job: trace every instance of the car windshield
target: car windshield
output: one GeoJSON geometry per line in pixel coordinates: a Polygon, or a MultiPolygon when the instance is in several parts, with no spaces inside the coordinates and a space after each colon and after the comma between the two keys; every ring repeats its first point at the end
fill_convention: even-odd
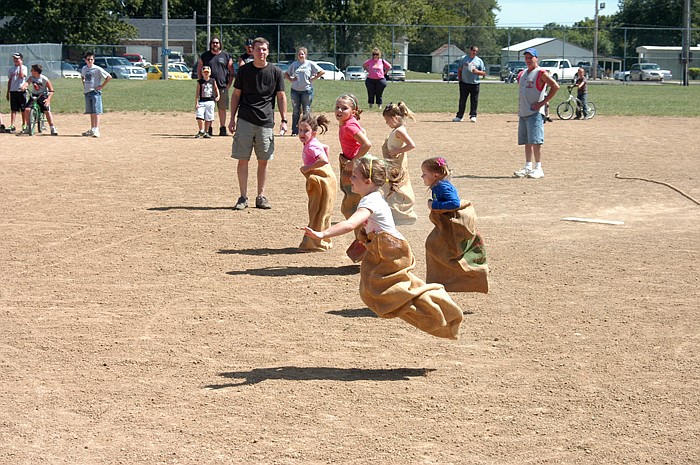
{"type": "Polygon", "coordinates": [[[557,67],[558,64],[556,60],[546,60],[539,63],[540,67],[557,67]]]}
{"type": "Polygon", "coordinates": [[[401,65],[393,65],[392,70],[393,71],[402,71],[402,69],[401,65]]]}
{"type": "Polygon", "coordinates": [[[116,57],[112,58],[107,58],[106,61],[109,66],[130,66],[131,64],[127,59],[120,57],[116,57]]]}
{"type": "Polygon", "coordinates": [[[62,62],[62,70],[64,70],[75,71],[76,69],[74,66],[66,62],[62,62]]]}
{"type": "Polygon", "coordinates": [[[335,71],[336,67],[331,63],[325,63],[321,62],[316,64],[320,65],[318,66],[320,67],[326,71],[335,71]]]}
{"type": "Polygon", "coordinates": [[[362,71],[362,67],[358,66],[349,66],[348,68],[347,66],[347,71],[350,72],[358,72],[362,71]]]}
{"type": "Polygon", "coordinates": [[[524,67],[526,67],[527,66],[525,62],[523,61],[514,61],[509,63],[509,66],[513,68],[524,67]]]}
{"type": "Polygon", "coordinates": [[[645,64],[641,65],[641,68],[647,70],[658,70],[660,69],[659,65],[655,64],[645,64]]]}

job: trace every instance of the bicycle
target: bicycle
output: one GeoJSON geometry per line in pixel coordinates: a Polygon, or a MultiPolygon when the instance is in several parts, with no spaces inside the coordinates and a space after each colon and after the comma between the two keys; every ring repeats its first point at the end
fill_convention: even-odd
{"type": "MultiPolygon", "coordinates": [[[[571,120],[576,112],[582,112],[582,101],[572,95],[572,89],[576,86],[567,86],[569,94],[568,99],[557,106],[557,114],[561,120],[571,120]]],[[[586,112],[587,114],[586,119],[592,119],[596,113],[596,108],[594,103],[590,101],[587,101],[586,106],[586,112]]]]}
{"type": "Polygon", "coordinates": [[[29,106],[30,108],[28,126],[29,131],[29,135],[33,136],[35,132],[42,133],[45,129],[45,117],[38,102],[39,95],[35,95],[31,94],[30,99],[29,106]]]}

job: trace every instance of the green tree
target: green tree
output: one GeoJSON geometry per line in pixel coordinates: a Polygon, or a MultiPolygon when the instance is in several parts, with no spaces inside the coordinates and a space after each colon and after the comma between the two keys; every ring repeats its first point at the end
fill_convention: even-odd
{"type": "Polygon", "coordinates": [[[76,44],[85,43],[118,44],[124,39],[136,37],[137,30],[123,21],[124,10],[121,2],[116,0],[37,0],[29,2],[18,0],[4,0],[3,12],[5,15],[14,17],[0,30],[0,35],[6,43],[24,43],[47,42],[76,44]]]}

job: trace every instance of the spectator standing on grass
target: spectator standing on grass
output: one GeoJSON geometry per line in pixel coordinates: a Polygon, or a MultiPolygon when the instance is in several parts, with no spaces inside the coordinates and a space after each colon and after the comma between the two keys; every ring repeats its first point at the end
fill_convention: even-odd
{"type": "Polygon", "coordinates": [[[372,57],[363,64],[363,67],[368,73],[365,83],[368,95],[368,100],[369,108],[372,108],[376,101],[378,109],[381,109],[383,101],[382,99],[384,90],[387,85],[385,74],[391,68],[391,64],[381,58],[381,50],[375,47],[372,51],[372,57]]]}
{"type": "Polygon", "coordinates": [[[299,47],[297,54],[297,60],[293,62],[283,76],[291,82],[291,98],[293,107],[292,124],[292,136],[298,135],[298,124],[301,114],[306,114],[310,113],[314,92],[312,81],[319,78],[324,74],[324,70],[318,66],[315,62],[307,59],[308,50],[304,47],[299,47]]]}
{"type": "Polygon", "coordinates": [[[12,55],[14,65],[9,69],[8,76],[8,83],[7,87],[6,98],[10,103],[10,125],[7,129],[7,132],[15,132],[15,119],[18,112],[22,120],[22,130],[26,130],[26,120],[24,116],[24,110],[26,103],[26,92],[22,89],[28,77],[27,67],[23,63],[23,53],[17,52],[12,55]]]}
{"type": "Polygon", "coordinates": [[[585,70],[583,67],[579,67],[577,71],[577,75],[574,79],[574,86],[577,90],[577,97],[581,102],[580,106],[577,106],[575,119],[581,119],[582,114],[584,119],[588,119],[587,104],[587,78],[585,74],[585,70]]]}
{"type": "Polygon", "coordinates": [[[287,105],[283,73],[279,68],[267,62],[269,51],[269,42],[261,37],[254,39],[253,49],[254,61],[240,68],[234,83],[234,89],[231,96],[231,121],[228,128],[234,135],[232,146],[232,158],[238,159],[237,174],[241,194],[234,208],[241,211],[248,207],[247,187],[250,157],[254,148],[258,163],[257,172],[257,187],[256,208],[271,209],[270,203],[264,195],[267,173],[267,166],[274,154],[274,103],[275,98],[281,119],[280,134],[287,132],[287,121],[286,117],[287,105]]]}
{"type": "Polygon", "coordinates": [[[524,145],[526,162],[525,166],[513,174],[520,178],[525,177],[537,179],[545,177],[541,164],[541,148],[544,142],[544,131],[545,109],[548,102],[552,99],[559,89],[559,84],[544,70],[538,66],[538,51],[534,48],[529,48],[524,51],[524,56],[527,67],[518,75],[519,93],[519,106],[518,145],[524,145]],[[533,155],[536,163],[534,169],[532,163],[533,155]],[[550,89],[549,93],[545,92],[548,85],[550,89]]]}
{"type": "MultiPolygon", "coordinates": [[[[198,79],[202,79],[202,67],[209,66],[211,70],[211,78],[216,81],[220,95],[217,106],[220,124],[219,136],[227,136],[226,128],[227,112],[229,105],[228,91],[233,81],[234,75],[233,62],[229,53],[222,50],[222,45],[221,40],[217,37],[213,37],[210,42],[210,49],[202,54],[198,62],[198,79]]],[[[208,134],[212,135],[211,127],[208,134]]]]}
{"type": "MultiPolygon", "coordinates": [[[[37,102],[41,110],[45,115],[50,127],[50,132],[52,136],[57,136],[58,132],[54,124],[54,120],[50,106],[54,91],[52,83],[46,76],[42,74],[43,70],[42,66],[38,64],[31,65],[31,75],[23,87],[23,90],[29,89],[32,96],[37,96],[37,102]]],[[[25,120],[29,122],[29,113],[31,109],[28,105],[24,111],[25,120]]],[[[30,134],[29,129],[25,133],[30,134]]]]}
{"type": "Polygon", "coordinates": [[[484,62],[477,55],[479,48],[475,45],[471,45],[468,55],[464,56],[460,62],[458,69],[459,97],[458,111],[453,121],[458,122],[463,121],[466,108],[466,102],[468,97],[470,97],[470,104],[469,121],[476,123],[480,84],[480,78],[487,75],[484,62]]]}
{"type": "Polygon", "coordinates": [[[110,74],[102,68],[94,64],[95,56],[93,52],[86,52],[84,59],[86,64],[81,70],[81,77],[84,88],[85,104],[85,113],[90,115],[91,129],[81,134],[84,136],[98,138],[100,137],[99,125],[100,121],[100,116],[103,112],[102,95],[102,91],[107,84],[112,78],[110,74]]]}
{"type": "Polygon", "coordinates": [[[239,68],[243,66],[248,63],[252,62],[254,60],[253,53],[253,39],[250,38],[246,39],[244,44],[245,52],[239,56],[238,61],[239,68]]]}

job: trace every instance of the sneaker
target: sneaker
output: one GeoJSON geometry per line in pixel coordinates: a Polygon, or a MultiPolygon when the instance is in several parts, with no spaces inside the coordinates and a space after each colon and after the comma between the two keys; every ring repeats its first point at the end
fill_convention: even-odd
{"type": "Polygon", "coordinates": [[[456,117],[451,121],[456,122],[462,122],[464,118],[456,117]]]}
{"type": "Polygon", "coordinates": [[[210,134],[206,133],[204,133],[202,137],[208,139],[210,139],[212,136],[210,134]]]}
{"type": "Polygon", "coordinates": [[[0,133],[4,133],[5,132],[5,128],[6,129],[4,124],[0,124],[0,133]]]}
{"type": "Polygon", "coordinates": [[[260,196],[256,197],[256,208],[263,209],[271,209],[271,206],[269,202],[265,196],[260,196]]]}
{"type": "Polygon", "coordinates": [[[477,119],[476,120],[476,116],[471,116],[470,118],[470,122],[475,123],[476,123],[477,119]]]}
{"type": "Polygon", "coordinates": [[[238,200],[234,207],[235,210],[243,210],[248,207],[248,201],[247,197],[242,197],[241,195],[238,200]]]}
{"type": "Polygon", "coordinates": [[[527,175],[528,178],[537,179],[539,179],[544,177],[544,173],[542,169],[540,167],[539,169],[535,169],[531,171],[527,175]]]}
{"type": "Polygon", "coordinates": [[[98,138],[100,137],[100,133],[98,129],[96,129],[92,131],[92,137],[94,138],[98,138]]]}
{"type": "Polygon", "coordinates": [[[11,125],[12,126],[7,127],[5,131],[5,132],[9,133],[13,133],[17,130],[16,129],[15,127],[11,125]]]}
{"type": "Polygon", "coordinates": [[[209,127],[208,132],[208,133],[211,137],[213,134],[213,128],[211,127],[209,127]]]}
{"type": "Polygon", "coordinates": [[[553,122],[552,118],[550,116],[546,116],[545,118],[545,122],[553,122]]]}
{"type": "Polygon", "coordinates": [[[519,170],[514,172],[514,176],[520,178],[522,178],[528,176],[533,170],[532,168],[524,167],[523,168],[519,170]]]}
{"type": "Polygon", "coordinates": [[[205,134],[205,132],[201,131],[199,131],[194,137],[195,139],[199,139],[203,137],[205,134]]]}
{"type": "Polygon", "coordinates": [[[53,136],[58,136],[58,132],[56,128],[55,127],[51,127],[50,134],[53,136]]]}
{"type": "Polygon", "coordinates": [[[219,136],[227,136],[227,131],[225,126],[221,126],[219,132],[219,136]]]}
{"type": "Polygon", "coordinates": [[[87,131],[82,133],[82,137],[83,136],[89,137],[93,135],[93,130],[91,129],[87,131]]]}

